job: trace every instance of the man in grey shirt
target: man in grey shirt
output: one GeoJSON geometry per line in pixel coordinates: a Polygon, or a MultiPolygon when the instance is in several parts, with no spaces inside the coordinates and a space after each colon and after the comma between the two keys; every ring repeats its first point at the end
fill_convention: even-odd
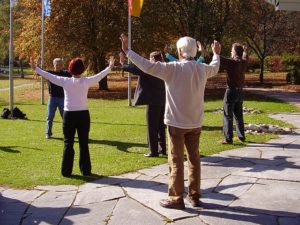
{"type": "Polygon", "coordinates": [[[180,38],[177,42],[177,46],[179,61],[167,63],[161,62],[151,62],[128,49],[128,40],[126,35],[122,34],[120,38],[122,43],[122,49],[133,63],[144,72],[164,80],[166,88],[166,107],[164,121],[168,128],[168,142],[169,182],[169,187],[168,192],[169,198],[160,201],[160,205],[165,208],[184,209],[185,207],[183,199],[184,189],[184,146],[186,146],[189,166],[189,184],[188,199],[192,206],[196,207],[200,206],[200,165],[199,142],[204,111],[204,92],[207,79],[217,74],[219,69],[221,46],[216,40],[212,45],[212,50],[214,54],[212,61],[209,65],[202,63],[198,63],[194,60],[197,50],[196,40],[189,37],[180,38]]]}

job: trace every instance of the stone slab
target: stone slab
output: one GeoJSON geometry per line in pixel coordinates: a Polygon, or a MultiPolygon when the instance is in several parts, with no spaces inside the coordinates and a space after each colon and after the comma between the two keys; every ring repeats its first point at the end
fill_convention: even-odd
{"type": "Polygon", "coordinates": [[[300,177],[299,168],[287,168],[283,166],[273,166],[257,165],[251,168],[246,168],[242,171],[235,172],[231,175],[242,176],[251,177],[263,179],[270,179],[287,181],[291,181],[300,182],[300,177]]]}
{"type": "Polygon", "coordinates": [[[205,208],[210,209],[223,208],[229,206],[236,198],[236,196],[235,195],[227,194],[213,193],[209,193],[207,194],[202,194],[201,197],[202,206],[205,208]]]}
{"type": "Polygon", "coordinates": [[[34,188],[35,190],[50,191],[64,192],[71,191],[76,191],[78,190],[78,186],[72,185],[59,185],[57,186],[37,186],[34,188]]]}
{"type": "Polygon", "coordinates": [[[168,184],[168,176],[166,175],[159,175],[155,177],[154,177],[151,181],[157,182],[163,184],[168,184]]]}
{"type": "Polygon", "coordinates": [[[168,166],[167,164],[162,164],[164,165],[155,166],[150,168],[144,169],[138,171],[139,173],[144,174],[149,176],[154,177],[158,175],[167,175],[169,171],[168,166]]]}
{"type": "Polygon", "coordinates": [[[279,221],[279,225],[300,225],[300,217],[281,217],[277,220],[279,221]]]}
{"type": "Polygon", "coordinates": [[[181,210],[167,209],[160,206],[159,204],[159,200],[168,198],[167,193],[168,189],[167,185],[160,185],[158,186],[153,186],[149,188],[149,187],[145,189],[141,189],[132,187],[124,187],[124,188],[127,193],[129,197],[141,203],[147,207],[150,208],[160,214],[164,216],[170,220],[176,220],[182,218],[194,216],[198,215],[198,211],[194,209],[186,202],[186,208],[185,210],[181,210]]]}
{"type": "MultiPolygon", "coordinates": [[[[208,225],[206,224],[197,216],[197,217],[190,218],[186,218],[184,219],[178,220],[171,224],[169,225],[208,225]]],[[[166,225],[168,225],[167,223],[166,225]]]]}
{"type": "Polygon", "coordinates": [[[294,182],[281,181],[269,180],[260,180],[251,187],[252,188],[242,195],[237,200],[233,202],[230,206],[239,209],[243,208],[243,209],[251,212],[260,213],[271,215],[293,217],[300,216],[300,200],[300,183],[294,182]]]}
{"type": "Polygon", "coordinates": [[[26,203],[19,201],[15,200],[14,202],[8,201],[1,201],[0,204],[0,224],[7,225],[19,225],[25,211],[28,207],[29,205],[26,203]]]}
{"type": "Polygon", "coordinates": [[[74,206],[68,210],[68,211],[64,218],[60,224],[61,225],[71,225],[69,224],[76,225],[106,225],[110,217],[117,202],[117,200],[114,200],[110,201],[102,202],[98,203],[90,204],[83,206],[74,206]]]}
{"type": "Polygon", "coordinates": [[[204,179],[221,179],[227,176],[232,174],[232,173],[244,170],[245,167],[253,166],[253,163],[247,162],[243,160],[230,158],[228,158],[225,160],[214,163],[210,163],[209,165],[202,165],[201,170],[201,178],[204,179]]]}
{"type": "Polygon", "coordinates": [[[220,184],[215,188],[215,192],[226,194],[234,195],[234,196],[238,197],[247,191],[252,185],[256,183],[257,179],[257,178],[246,177],[238,176],[229,176],[225,178],[224,178],[220,184]]]}
{"type": "Polygon", "coordinates": [[[161,224],[161,225],[165,224],[164,219],[163,217],[148,208],[147,208],[141,204],[129,198],[124,198],[119,200],[113,212],[112,216],[108,222],[108,225],[120,225],[118,224],[127,225],[137,224],[150,225],[157,224],[157,225],[161,224]]]}
{"type": "Polygon", "coordinates": [[[75,205],[80,205],[80,206],[88,204],[101,202],[120,198],[125,197],[125,195],[121,187],[115,186],[110,186],[108,187],[104,187],[88,191],[79,192],[76,197],[74,204],[75,205]]]}
{"type": "Polygon", "coordinates": [[[231,157],[246,158],[260,158],[261,152],[256,148],[247,147],[240,149],[236,149],[224,151],[218,154],[231,157]]]}
{"type": "Polygon", "coordinates": [[[118,176],[120,177],[106,177],[99,179],[96,180],[92,182],[86,183],[82,185],[79,186],[79,192],[88,191],[92,191],[99,188],[106,187],[112,185],[118,185],[122,183],[132,180],[124,177],[118,176]]]}
{"type": "Polygon", "coordinates": [[[201,179],[201,193],[204,194],[210,193],[213,192],[213,191],[221,181],[223,179],[201,179]]]}
{"type": "Polygon", "coordinates": [[[259,224],[262,225],[277,225],[276,218],[275,216],[272,216],[260,214],[256,214],[244,212],[235,211],[229,208],[225,208],[227,209],[219,210],[201,210],[200,217],[200,219],[204,221],[206,223],[204,224],[215,225],[255,225],[259,224]]]}
{"type": "Polygon", "coordinates": [[[73,202],[76,195],[76,191],[64,192],[59,192],[49,191],[34,201],[30,206],[24,216],[24,219],[22,225],[43,224],[58,224],[65,214],[73,202]]]}
{"type": "Polygon", "coordinates": [[[23,190],[7,189],[1,193],[2,197],[0,197],[0,202],[4,201],[5,202],[11,202],[15,201],[20,202],[31,202],[35,200],[37,198],[44,193],[44,191],[34,190],[23,190]]]}

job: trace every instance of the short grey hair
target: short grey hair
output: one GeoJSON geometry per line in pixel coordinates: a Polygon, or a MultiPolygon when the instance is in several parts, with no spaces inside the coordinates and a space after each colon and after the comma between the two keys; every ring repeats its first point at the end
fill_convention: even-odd
{"type": "Polygon", "coordinates": [[[59,62],[63,62],[63,59],[61,58],[55,58],[53,61],[53,65],[55,65],[59,62]]]}
{"type": "Polygon", "coordinates": [[[178,40],[176,45],[178,50],[180,50],[184,58],[195,57],[197,53],[197,45],[196,40],[190,37],[183,37],[178,40]]]}

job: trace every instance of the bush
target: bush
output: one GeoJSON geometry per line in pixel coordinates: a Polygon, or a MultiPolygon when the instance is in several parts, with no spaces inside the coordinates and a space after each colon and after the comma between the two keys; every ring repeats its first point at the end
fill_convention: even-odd
{"type": "Polygon", "coordinates": [[[270,56],[266,57],[266,65],[268,70],[272,72],[279,72],[284,71],[284,67],[282,58],[283,57],[275,55],[277,56],[270,56]]]}
{"type": "Polygon", "coordinates": [[[299,72],[300,66],[300,56],[297,55],[285,54],[282,57],[282,59],[285,71],[292,71],[296,69],[298,69],[299,72]]]}
{"type": "Polygon", "coordinates": [[[252,70],[250,71],[255,72],[256,69],[260,69],[260,60],[256,57],[249,57],[248,66],[248,71],[252,70]]]}

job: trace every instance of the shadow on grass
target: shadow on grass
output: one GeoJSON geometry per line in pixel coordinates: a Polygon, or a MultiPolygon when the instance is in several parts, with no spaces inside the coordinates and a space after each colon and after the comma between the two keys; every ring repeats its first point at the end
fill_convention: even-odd
{"type": "Polygon", "coordinates": [[[122,151],[130,153],[133,153],[128,151],[129,148],[136,147],[146,148],[147,146],[146,144],[138,143],[123,142],[119,141],[101,140],[94,140],[90,139],[89,142],[91,144],[107,145],[115,147],[119,150],[122,151]]]}
{"type": "Polygon", "coordinates": [[[0,151],[11,153],[21,153],[19,152],[21,151],[17,150],[12,149],[17,147],[19,146],[0,146],[0,151]]]}

